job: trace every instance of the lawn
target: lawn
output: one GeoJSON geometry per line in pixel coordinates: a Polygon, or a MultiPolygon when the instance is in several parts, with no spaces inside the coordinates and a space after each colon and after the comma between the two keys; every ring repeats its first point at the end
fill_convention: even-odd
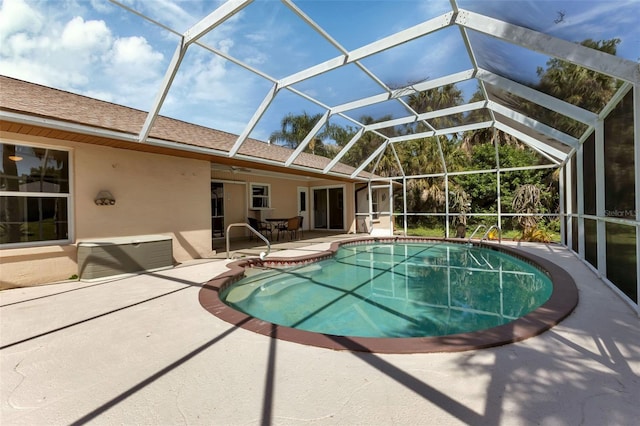
{"type": "MultiPolygon", "coordinates": [[[[440,238],[445,236],[445,232],[444,228],[438,227],[432,228],[424,227],[407,228],[407,235],[411,236],[432,237],[440,238]]],[[[506,240],[517,240],[521,238],[522,234],[521,230],[503,230],[502,234],[502,238],[506,240]]],[[[553,232],[549,232],[552,242],[558,243],[561,241],[559,233],[553,232]]],[[[474,237],[474,239],[480,239],[484,234],[485,230],[481,229],[474,237]]],[[[466,238],[470,236],[474,229],[467,229],[466,238]]],[[[455,237],[455,230],[450,230],[450,236],[455,237]]]]}

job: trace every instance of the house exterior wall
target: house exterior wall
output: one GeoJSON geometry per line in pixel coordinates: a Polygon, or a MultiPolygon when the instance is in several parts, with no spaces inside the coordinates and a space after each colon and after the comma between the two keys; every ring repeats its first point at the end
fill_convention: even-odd
{"type": "Polygon", "coordinates": [[[356,193],[357,212],[360,213],[357,220],[357,228],[358,232],[364,232],[369,233],[375,230],[392,230],[392,216],[388,213],[380,213],[390,211],[389,200],[389,190],[382,188],[375,189],[373,192],[375,205],[377,205],[377,213],[371,223],[369,216],[363,216],[362,214],[368,214],[369,210],[368,189],[365,187],[356,193]]]}
{"type": "Polygon", "coordinates": [[[369,226],[370,221],[368,216],[363,216],[362,213],[369,214],[368,190],[366,186],[365,188],[356,192],[356,212],[360,214],[356,219],[357,232],[365,233],[369,233],[371,229],[370,224],[369,226]]]}
{"type": "MultiPolygon", "coordinates": [[[[312,215],[313,188],[342,187],[344,191],[345,232],[356,232],[354,183],[330,180],[315,180],[305,177],[268,173],[235,173],[211,170],[211,163],[207,161],[127,150],[55,139],[0,132],[2,142],[69,150],[71,164],[71,199],[69,221],[70,244],[50,244],[44,243],[29,247],[13,247],[0,250],[0,288],[35,285],[65,280],[78,274],[78,255],[77,244],[81,241],[153,234],[171,236],[174,261],[181,262],[210,256],[212,252],[211,215],[211,180],[222,181],[224,185],[225,209],[225,228],[231,223],[246,222],[247,216],[259,214],[262,218],[291,217],[298,214],[298,187],[308,188],[309,215],[312,215]],[[250,183],[270,185],[271,208],[260,211],[250,209],[250,183]],[[109,190],[116,200],[115,205],[97,206],[93,200],[101,190],[109,190]]],[[[248,236],[248,231],[237,230],[230,237],[248,236]]],[[[314,224],[311,216],[308,225],[314,224]]]]}
{"type": "MultiPolygon", "coordinates": [[[[234,184],[224,183],[225,209],[224,208],[225,228],[230,224],[235,223],[246,223],[246,211],[247,205],[246,184],[234,184]]],[[[241,235],[246,231],[235,230],[233,235],[241,235]]]]}
{"type": "Polygon", "coordinates": [[[114,148],[20,135],[2,132],[0,136],[3,142],[21,144],[34,144],[69,149],[72,160],[72,211],[70,228],[71,244],[34,247],[12,248],[0,250],[0,261],[2,265],[1,286],[5,287],[33,285],[64,280],[78,273],[76,244],[81,240],[152,234],[171,235],[174,261],[179,262],[208,256],[211,252],[210,173],[210,163],[206,161],[133,151],[114,148]],[[117,202],[112,206],[97,206],[93,201],[99,190],[110,190],[117,202]]]}

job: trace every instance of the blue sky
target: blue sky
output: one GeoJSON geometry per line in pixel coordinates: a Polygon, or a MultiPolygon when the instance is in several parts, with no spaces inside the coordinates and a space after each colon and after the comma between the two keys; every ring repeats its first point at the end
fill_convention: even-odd
{"type": "MultiPolygon", "coordinates": [[[[3,0],[0,6],[0,74],[6,75],[144,110],[150,110],[178,40],[177,36],[105,0],[3,0]]],[[[278,79],[339,55],[340,51],[306,26],[287,8],[275,0],[256,0],[253,4],[212,31],[202,42],[278,79]]],[[[161,112],[165,115],[237,134],[241,132],[268,91],[272,83],[198,46],[191,46],[161,112]]],[[[622,39],[618,54],[636,62],[640,56],[640,1],[576,1],[483,1],[459,0],[459,7],[504,19],[572,41],[618,37],[622,39]],[[556,23],[560,12],[564,13],[562,22],[556,23]]],[[[302,0],[295,3],[345,49],[352,50],[451,10],[449,0],[377,0],[332,1],[302,0]]],[[[375,73],[384,83],[396,86],[427,79],[432,79],[471,68],[458,28],[452,27],[362,61],[363,65],[375,73]]],[[[294,87],[328,105],[335,105],[382,92],[380,87],[353,64],[316,79],[301,82],[294,87]]],[[[222,2],[193,0],[120,0],[124,4],[181,33],[215,9],[222,2]]],[[[536,66],[543,65],[547,58],[481,35],[474,35],[480,59],[521,81],[534,78],[536,66]]],[[[251,136],[263,140],[278,128],[280,120],[287,113],[322,113],[324,109],[287,91],[281,91],[251,136]]],[[[465,88],[468,97],[476,87],[469,83],[465,88]]],[[[394,115],[403,114],[396,105],[394,115]]],[[[337,124],[346,124],[346,120],[336,119],[337,124]]]]}

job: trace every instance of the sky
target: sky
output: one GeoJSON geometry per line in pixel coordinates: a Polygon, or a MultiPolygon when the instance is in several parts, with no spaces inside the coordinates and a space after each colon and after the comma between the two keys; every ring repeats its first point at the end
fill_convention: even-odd
{"type": "MultiPolygon", "coordinates": [[[[223,2],[208,0],[118,0],[121,4],[148,16],[160,25],[148,22],[117,4],[104,0],[3,0],[0,4],[0,74],[147,111],[151,109],[180,38],[172,32],[183,33],[223,2]]],[[[334,46],[310,28],[278,0],[257,0],[199,40],[207,47],[233,57],[270,78],[280,79],[354,49],[451,11],[450,0],[299,0],[294,2],[336,42],[334,46]]],[[[241,133],[272,86],[270,81],[229,61],[201,46],[192,45],[188,50],[161,111],[163,115],[237,134],[241,133]]],[[[568,40],[621,38],[618,55],[634,61],[640,58],[640,0],[567,1],[535,0],[458,0],[459,7],[503,19],[568,40]]],[[[385,84],[396,87],[440,77],[472,67],[457,27],[451,27],[361,61],[364,68],[372,72],[385,84]]],[[[325,105],[332,106],[381,93],[381,87],[353,63],[321,76],[294,85],[295,89],[325,105]]],[[[480,64],[520,81],[534,83],[536,66],[543,66],[549,58],[477,33],[470,35],[480,64]]],[[[279,93],[250,136],[266,141],[286,114],[321,113],[326,109],[292,92],[284,90],[279,93]]],[[[353,117],[390,113],[397,117],[406,114],[401,105],[394,103],[353,112],[353,117]]],[[[476,88],[474,82],[461,86],[468,98],[476,88]]],[[[331,118],[335,124],[351,124],[347,119],[331,118]]]]}

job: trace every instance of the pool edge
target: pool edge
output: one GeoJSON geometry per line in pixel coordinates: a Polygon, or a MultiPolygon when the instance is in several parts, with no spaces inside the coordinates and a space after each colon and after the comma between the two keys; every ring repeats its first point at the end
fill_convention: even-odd
{"type": "Polygon", "coordinates": [[[266,266],[289,266],[307,264],[331,257],[340,246],[378,242],[426,242],[431,241],[461,243],[460,240],[418,237],[366,237],[333,242],[328,250],[321,252],[294,257],[268,258],[263,261],[253,258],[238,260],[227,265],[229,270],[213,278],[202,287],[199,293],[199,301],[202,307],[222,320],[242,328],[270,337],[292,342],[335,350],[342,350],[360,352],[406,354],[415,353],[459,352],[498,346],[520,341],[539,335],[556,325],[570,314],[578,304],[578,291],[574,280],[568,272],[551,261],[515,248],[492,243],[475,244],[483,247],[501,251],[526,261],[543,270],[550,276],[553,286],[552,294],[545,303],[530,313],[507,324],[485,330],[444,336],[399,338],[372,338],[336,336],[311,332],[274,324],[254,318],[236,310],[223,303],[219,297],[219,292],[244,276],[245,267],[266,266]]]}

